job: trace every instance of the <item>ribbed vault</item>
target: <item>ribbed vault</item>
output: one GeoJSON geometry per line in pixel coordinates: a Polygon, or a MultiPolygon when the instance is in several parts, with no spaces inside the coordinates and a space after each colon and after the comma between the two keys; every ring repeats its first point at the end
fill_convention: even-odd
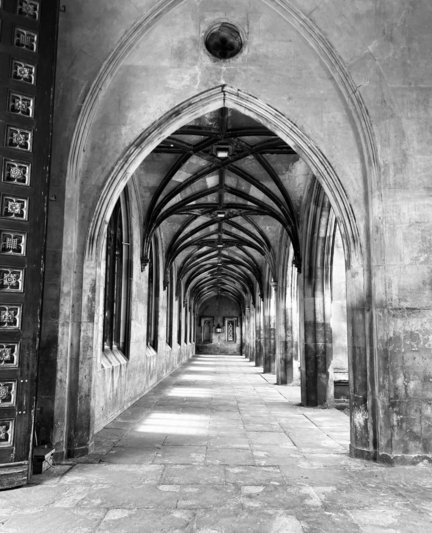
{"type": "Polygon", "coordinates": [[[151,242],[157,230],[163,233],[166,247],[164,266],[164,287],[168,285],[170,270],[175,262],[177,266],[176,296],[180,295],[180,289],[183,283],[185,298],[193,300],[197,305],[218,293],[231,298],[243,309],[247,298],[254,303],[255,289],[263,296],[263,274],[267,267],[274,281],[277,275],[277,248],[281,231],[286,232],[293,246],[296,264],[300,268],[300,241],[298,233],[298,217],[283,177],[286,167],[299,159],[295,151],[271,131],[237,111],[221,108],[181,128],[164,140],[153,152],[163,171],[146,209],[142,250],[142,269],[148,264],[151,242]]]}

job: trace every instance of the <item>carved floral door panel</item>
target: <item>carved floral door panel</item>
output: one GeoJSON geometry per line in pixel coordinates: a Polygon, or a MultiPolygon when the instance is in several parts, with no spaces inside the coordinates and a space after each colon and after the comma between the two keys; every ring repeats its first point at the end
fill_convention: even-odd
{"type": "Polygon", "coordinates": [[[58,7],[56,0],[0,0],[0,261],[0,489],[26,484],[29,473],[34,416],[43,274],[43,259],[46,231],[46,218],[52,127],[52,112],[58,7]]]}

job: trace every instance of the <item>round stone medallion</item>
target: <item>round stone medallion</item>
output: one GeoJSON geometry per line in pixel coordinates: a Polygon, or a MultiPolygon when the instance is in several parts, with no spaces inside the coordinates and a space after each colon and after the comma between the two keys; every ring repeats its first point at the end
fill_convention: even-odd
{"type": "Polygon", "coordinates": [[[220,22],[210,28],[205,39],[205,45],[208,52],[214,57],[220,60],[227,60],[233,58],[241,51],[243,44],[240,32],[235,25],[225,22],[220,22]]]}

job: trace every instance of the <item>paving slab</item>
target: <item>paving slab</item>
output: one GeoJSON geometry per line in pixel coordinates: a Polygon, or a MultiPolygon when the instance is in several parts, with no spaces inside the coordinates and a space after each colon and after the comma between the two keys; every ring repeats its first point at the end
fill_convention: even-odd
{"type": "Polygon", "coordinates": [[[209,466],[185,465],[166,465],[162,476],[161,483],[166,484],[177,484],[179,485],[198,484],[214,485],[225,484],[225,470],[224,466],[209,466]]]}
{"type": "Polygon", "coordinates": [[[104,518],[98,530],[98,533],[144,533],[148,532],[155,533],[177,532],[192,533],[195,519],[195,513],[187,510],[173,510],[168,514],[164,511],[155,510],[139,509],[128,510],[124,509],[110,509],[104,518]]]}
{"type": "Polygon", "coordinates": [[[9,533],[77,533],[91,533],[97,531],[106,513],[106,509],[98,508],[80,509],[76,508],[70,509],[51,507],[26,514],[16,513],[9,519],[1,529],[2,532],[9,533]]]}
{"type": "Polygon", "coordinates": [[[179,497],[180,486],[174,485],[166,485],[146,484],[138,487],[126,487],[122,486],[120,490],[111,486],[96,486],[79,501],[79,508],[100,508],[109,509],[113,508],[134,509],[138,508],[171,510],[176,508],[179,497]]]}
{"type": "Polygon", "coordinates": [[[250,450],[229,448],[208,448],[206,456],[206,464],[222,465],[255,465],[255,461],[253,456],[250,450]]]}
{"type": "Polygon", "coordinates": [[[228,509],[222,509],[217,511],[211,510],[197,512],[195,533],[273,533],[277,532],[290,533],[305,533],[300,521],[289,511],[250,509],[246,511],[240,512],[228,509]]]}
{"type": "Polygon", "coordinates": [[[156,452],[153,462],[159,464],[203,464],[204,462],[207,448],[204,446],[188,446],[165,446],[156,452]]]}
{"type": "Polygon", "coordinates": [[[106,463],[97,465],[87,464],[78,464],[70,471],[68,476],[63,476],[59,483],[68,485],[73,484],[83,485],[84,484],[110,484],[119,487],[123,485],[127,485],[136,486],[148,483],[157,483],[160,479],[163,473],[164,467],[160,465],[147,464],[143,465],[138,464],[113,464],[106,463]]]}
{"type": "Polygon", "coordinates": [[[100,460],[103,462],[118,464],[148,464],[152,463],[156,455],[157,448],[154,447],[150,448],[135,448],[115,447],[100,460]]]}
{"type": "Polygon", "coordinates": [[[227,483],[225,484],[207,485],[182,485],[180,489],[179,501],[177,507],[180,509],[211,509],[234,508],[241,510],[242,503],[241,500],[241,490],[237,485],[227,483]]]}

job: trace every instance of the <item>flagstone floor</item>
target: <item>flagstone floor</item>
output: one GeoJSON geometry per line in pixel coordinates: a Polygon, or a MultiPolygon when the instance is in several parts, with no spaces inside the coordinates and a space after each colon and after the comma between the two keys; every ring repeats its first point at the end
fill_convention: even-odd
{"type": "Polygon", "coordinates": [[[200,355],[192,359],[118,417],[97,435],[95,452],[84,459],[55,466],[44,474],[32,477],[32,483],[26,487],[0,493],[0,532],[15,533],[112,533],[336,533],[343,532],[432,533],[432,468],[425,466],[392,468],[348,457],[349,418],[341,411],[306,408],[299,405],[299,388],[275,385],[273,378],[240,356],[200,355]]]}

